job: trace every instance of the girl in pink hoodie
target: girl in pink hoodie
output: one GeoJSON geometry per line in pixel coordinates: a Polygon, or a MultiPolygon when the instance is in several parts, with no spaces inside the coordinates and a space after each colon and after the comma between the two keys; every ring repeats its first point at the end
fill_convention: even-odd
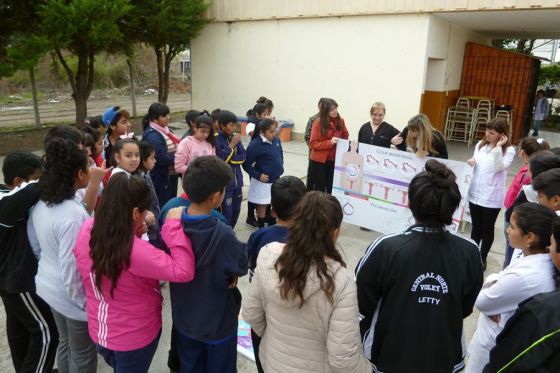
{"type": "Polygon", "coordinates": [[[175,156],[175,169],[178,174],[184,174],[186,171],[190,162],[199,156],[212,155],[216,155],[214,141],[215,139],[212,119],[207,112],[204,112],[197,117],[193,130],[194,130],[193,135],[185,137],[179,144],[175,156]]]}
{"type": "Polygon", "coordinates": [[[190,282],[194,276],[195,261],[190,240],[183,234],[180,218],[182,212],[181,208],[171,210],[162,229],[162,237],[169,248],[170,255],[141,239],[139,235],[144,225],[144,216],[151,205],[152,196],[148,186],[140,177],[120,173],[112,177],[104,191],[94,219],[87,220],[82,227],[74,248],[78,269],[84,284],[87,300],[87,314],[89,335],[97,345],[97,350],[115,371],[147,372],[158,345],[162,324],[162,297],[158,280],[177,282],[190,282]]]}

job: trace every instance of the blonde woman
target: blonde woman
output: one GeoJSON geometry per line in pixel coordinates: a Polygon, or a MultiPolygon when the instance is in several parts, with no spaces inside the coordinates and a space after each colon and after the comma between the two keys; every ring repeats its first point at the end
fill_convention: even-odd
{"type": "Polygon", "coordinates": [[[390,124],[384,121],[386,110],[385,105],[381,102],[375,102],[370,109],[370,114],[371,120],[363,124],[358,133],[358,142],[378,146],[389,148],[390,147],[395,147],[401,150],[406,150],[405,146],[399,130],[394,127],[390,124]]]}
{"type": "Polygon", "coordinates": [[[405,141],[407,151],[410,151],[421,157],[429,156],[444,159],[448,159],[448,155],[444,135],[432,126],[429,119],[425,114],[418,114],[410,119],[407,126],[402,132],[402,136],[405,141]]]}

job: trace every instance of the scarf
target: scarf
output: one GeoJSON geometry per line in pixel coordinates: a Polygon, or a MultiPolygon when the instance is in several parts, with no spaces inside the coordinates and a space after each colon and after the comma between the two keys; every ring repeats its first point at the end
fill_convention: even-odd
{"type": "Polygon", "coordinates": [[[158,131],[163,133],[169,137],[172,142],[176,145],[180,143],[180,139],[175,136],[169,129],[168,126],[164,127],[161,126],[156,123],[152,122],[150,122],[150,127],[158,131]]]}

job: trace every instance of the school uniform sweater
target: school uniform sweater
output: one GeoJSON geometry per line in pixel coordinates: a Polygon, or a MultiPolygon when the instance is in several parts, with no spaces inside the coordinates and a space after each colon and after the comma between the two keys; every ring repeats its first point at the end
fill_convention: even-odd
{"type": "Polygon", "coordinates": [[[231,167],[232,173],[232,181],[227,185],[226,190],[231,190],[240,189],[243,185],[243,177],[241,169],[241,165],[245,162],[246,156],[246,152],[240,140],[236,146],[232,148],[229,146],[232,136],[225,136],[220,129],[215,139],[215,145],[216,155],[227,163],[231,167]]]}
{"type": "Polygon", "coordinates": [[[37,183],[25,183],[12,190],[4,185],[0,185],[0,289],[13,294],[35,291],[35,276],[37,272],[38,261],[33,252],[27,234],[27,223],[30,209],[39,199],[40,194],[37,188],[37,183]]]}
{"type": "Polygon", "coordinates": [[[238,316],[241,305],[241,294],[237,287],[231,288],[229,286],[236,276],[243,276],[247,274],[247,256],[246,245],[237,239],[233,230],[228,226],[215,218],[208,215],[191,216],[185,211],[182,218],[184,234],[191,240],[196,264],[194,280],[188,283],[172,283],[170,287],[173,323],[178,332],[187,337],[201,342],[216,343],[232,338],[237,335],[238,316]]]}
{"type": "MultiPolygon", "coordinates": [[[[391,145],[391,140],[400,133],[400,131],[388,123],[383,121],[374,133],[372,127],[371,122],[365,122],[361,127],[358,134],[358,142],[372,145],[377,146],[389,148],[391,145]]],[[[406,145],[404,142],[396,147],[400,150],[406,150],[406,145]]]]}
{"type": "Polygon", "coordinates": [[[247,249],[249,261],[249,280],[251,281],[257,264],[257,260],[260,250],[269,243],[276,242],[285,243],[287,240],[289,231],[288,227],[276,224],[276,225],[261,228],[251,234],[247,243],[247,249]]]}
{"type": "Polygon", "coordinates": [[[161,330],[162,322],[162,305],[163,297],[160,290],[159,280],[183,282],[189,282],[194,276],[194,257],[190,240],[183,234],[180,219],[168,219],[162,229],[162,236],[170,250],[170,256],[138,237],[134,237],[130,257],[130,266],[121,272],[112,296],[110,292],[112,282],[106,277],[102,279],[100,291],[95,284],[95,273],[92,269],[93,262],[90,256],[90,241],[94,220],[89,218],[84,224],[80,232],[73,250],[87,296],[87,313],[89,334],[95,343],[114,351],[129,351],[143,348],[152,342],[161,330]]]}
{"type": "Polygon", "coordinates": [[[250,177],[259,180],[261,175],[265,174],[269,176],[267,183],[272,183],[278,179],[284,172],[283,163],[283,152],[281,144],[276,136],[271,142],[262,136],[258,136],[252,140],[247,149],[246,159],[243,165],[244,170],[248,173],[250,177]]]}
{"type": "Polygon", "coordinates": [[[169,200],[177,195],[178,179],[174,166],[174,162],[176,147],[169,138],[169,137],[151,127],[147,127],[141,139],[150,143],[155,147],[155,153],[156,163],[153,169],[150,173],[160,205],[161,206],[169,200]]]}
{"type": "Polygon", "coordinates": [[[463,329],[463,319],[471,314],[476,297],[481,287],[483,274],[478,248],[474,242],[449,232],[439,233],[432,229],[414,226],[403,233],[383,235],[371,244],[356,268],[359,312],[363,317],[360,323],[365,353],[374,365],[374,372],[397,372],[442,373],[457,372],[464,368],[461,338],[463,329]]]}

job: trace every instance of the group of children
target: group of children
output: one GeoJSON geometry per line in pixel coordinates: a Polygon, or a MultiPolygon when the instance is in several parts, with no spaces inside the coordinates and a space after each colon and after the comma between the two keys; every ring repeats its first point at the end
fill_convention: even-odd
{"type": "MultiPolygon", "coordinates": [[[[142,141],[133,136],[129,113],[117,107],[108,109],[96,125],[94,117],[81,129],[65,126],[51,128],[44,140],[44,158],[22,150],[8,154],[3,165],[5,184],[0,195],[0,237],[4,246],[0,258],[0,292],[6,311],[8,341],[16,371],[51,371],[56,357],[58,372],[96,372],[98,354],[118,372],[148,372],[162,332],[162,306],[161,281],[170,282],[172,321],[169,367],[179,372],[236,372],[238,313],[251,325],[258,372],[284,372],[459,371],[465,367],[461,325],[475,305],[481,312],[477,329],[469,345],[467,370],[472,372],[560,367],[557,275],[560,268],[560,219],[553,211],[560,211],[560,160],[542,140],[524,139],[519,146],[528,166],[515,181],[507,237],[513,251],[506,269],[484,281],[480,249],[476,244],[445,230],[461,198],[454,173],[433,159],[409,184],[409,205],[417,223],[404,233],[384,235],[368,246],[352,277],[337,246],[343,214],[337,199],[322,191],[309,192],[303,182],[294,176],[283,176],[283,151],[277,136],[277,125],[264,98],[253,107],[248,127],[253,132],[246,150],[235,130],[238,118],[227,110],[186,114],[190,132],[180,140],[169,128],[169,107],[153,103],[144,119],[142,141]],[[259,229],[253,233],[246,244],[237,239],[234,230],[240,211],[244,169],[251,178],[248,200],[255,205],[259,229]],[[236,282],[248,272],[251,284],[243,302],[236,282]],[[184,194],[176,195],[179,174],[184,194]],[[270,209],[278,221],[269,221],[270,209]]],[[[503,172],[509,165],[510,146],[501,123],[491,123],[472,160],[476,176],[468,200],[487,209],[481,198],[503,198],[505,191],[484,191],[485,175],[503,172]]],[[[314,171],[321,169],[322,177],[313,177],[314,190],[320,183],[327,192],[329,169],[335,140],[349,135],[332,99],[321,99],[319,116],[311,126],[311,150],[314,171]]],[[[370,139],[384,126],[385,108],[373,104],[370,139]]],[[[397,135],[386,137],[386,143],[401,146],[397,135]]],[[[423,132],[414,123],[408,131],[423,132]]]]}

